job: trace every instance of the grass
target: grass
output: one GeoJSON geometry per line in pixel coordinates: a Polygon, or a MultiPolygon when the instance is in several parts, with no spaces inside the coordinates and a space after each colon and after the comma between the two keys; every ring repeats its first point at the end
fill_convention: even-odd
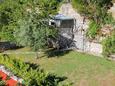
{"type": "Polygon", "coordinates": [[[64,76],[68,79],[63,82],[72,82],[73,84],[73,86],[115,86],[115,62],[113,61],[106,60],[105,58],[102,58],[86,54],[82,53],[74,52],[76,51],[72,51],[67,53],[61,56],[49,58],[44,57],[36,60],[36,59],[31,56],[30,57],[26,56],[22,57],[23,60],[28,61],[33,63],[38,64],[46,71],[53,73],[54,73],[60,76],[64,76]]]}

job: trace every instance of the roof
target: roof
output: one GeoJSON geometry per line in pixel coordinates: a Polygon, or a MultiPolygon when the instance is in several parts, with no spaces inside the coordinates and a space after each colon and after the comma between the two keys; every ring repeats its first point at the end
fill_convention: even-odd
{"type": "Polygon", "coordinates": [[[61,20],[69,20],[74,19],[74,18],[66,16],[62,14],[58,14],[54,16],[54,19],[61,20]]]}

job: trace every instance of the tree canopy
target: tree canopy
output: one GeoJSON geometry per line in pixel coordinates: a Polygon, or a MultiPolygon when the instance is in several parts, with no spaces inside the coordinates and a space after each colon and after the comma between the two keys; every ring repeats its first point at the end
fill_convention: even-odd
{"type": "Polygon", "coordinates": [[[35,51],[38,48],[42,47],[47,45],[47,37],[48,37],[54,36],[55,32],[55,29],[52,29],[52,27],[49,27],[47,22],[50,17],[50,15],[52,15],[56,14],[58,9],[59,5],[60,2],[55,0],[5,0],[0,3],[0,35],[0,39],[9,41],[18,43],[19,44],[25,46],[29,46],[33,48],[34,47],[35,51]]]}

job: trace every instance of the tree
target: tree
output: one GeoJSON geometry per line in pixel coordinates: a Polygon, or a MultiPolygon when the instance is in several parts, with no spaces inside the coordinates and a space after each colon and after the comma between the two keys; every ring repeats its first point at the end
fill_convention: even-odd
{"type": "Polygon", "coordinates": [[[58,6],[58,2],[51,0],[50,4],[49,2],[48,4],[48,0],[41,0],[43,1],[39,1],[39,3],[32,8],[29,8],[28,15],[26,15],[26,17],[22,19],[19,20],[17,24],[19,26],[17,27],[16,27],[14,35],[16,40],[19,45],[28,46],[32,48],[34,50],[38,50],[44,48],[46,48],[48,44],[48,41],[47,41],[49,37],[51,38],[55,38],[57,34],[57,32],[56,34],[57,30],[49,26],[48,23],[49,17],[50,19],[49,15],[52,15],[56,13],[57,12],[57,8],[51,8],[56,5],[57,6],[58,6]]]}
{"type": "Polygon", "coordinates": [[[55,31],[56,30],[51,28],[53,27],[49,27],[47,22],[50,17],[49,16],[57,13],[58,6],[60,1],[56,0],[5,0],[0,3],[0,36],[1,39],[5,39],[5,40],[17,42],[19,44],[25,46],[29,46],[33,48],[34,48],[34,50],[41,48],[46,46],[47,42],[47,37],[54,37],[55,31]]]}
{"type": "Polygon", "coordinates": [[[45,48],[47,44],[47,39],[50,35],[50,37],[55,37],[56,31],[56,29],[51,28],[47,25],[46,21],[43,21],[46,19],[41,19],[36,13],[33,17],[32,14],[30,18],[30,16],[26,19],[24,20],[20,20],[18,23],[19,27],[17,30],[16,28],[15,35],[17,43],[24,46],[28,46],[35,50],[42,49],[40,48],[45,48]]]}
{"type": "Polygon", "coordinates": [[[0,38],[6,40],[14,40],[13,34],[14,30],[14,28],[16,25],[17,20],[22,16],[22,9],[20,8],[21,4],[20,5],[17,1],[13,0],[5,0],[1,2],[0,5],[0,38]]]}

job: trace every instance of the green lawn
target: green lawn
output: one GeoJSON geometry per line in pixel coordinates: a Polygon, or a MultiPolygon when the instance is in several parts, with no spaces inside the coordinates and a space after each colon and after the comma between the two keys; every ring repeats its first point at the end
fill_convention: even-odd
{"type": "Polygon", "coordinates": [[[46,71],[54,73],[60,76],[64,76],[68,78],[63,82],[72,82],[73,84],[73,86],[115,86],[115,62],[113,61],[106,60],[105,58],[98,57],[90,55],[85,54],[83,53],[79,53],[72,51],[64,55],[58,57],[46,58],[47,57],[41,58],[37,60],[36,59],[31,57],[32,56],[23,58],[26,62],[27,61],[38,64],[46,71]]]}
{"type": "Polygon", "coordinates": [[[115,62],[113,61],[106,60],[105,58],[98,57],[82,53],[80,53],[73,51],[63,54],[64,53],[58,54],[61,56],[56,57],[48,58],[45,56],[41,58],[36,60],[34,57],[36,56],[35,53],[27,54],[16,54],[12,52],[24,52],[29,51],[29,50],[25,48],[23,49],[16,50],[10,51],[6,51],[14,54],[13,55],[13,56],[18,57],[23,60],[27,62],[31,62],[39,65],[46,71],[54,73],[58,75],[59,76],[64,76],[68,78],[63,82],[72,82],[73,84],[73,86],[115,86],[115,62]]]}

